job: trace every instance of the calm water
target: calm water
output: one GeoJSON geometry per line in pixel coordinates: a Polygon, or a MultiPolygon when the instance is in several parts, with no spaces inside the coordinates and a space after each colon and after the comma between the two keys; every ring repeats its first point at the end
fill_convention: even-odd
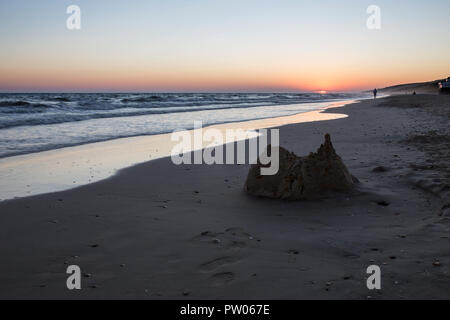
{"type": "Polygon", "coordinates": [[[317,94],[313,93],[285,94],[276,93],[270,94],[195,94],[127,94],[109,93],[107,94],[0,94],[0,157],[31,153],[64,147],[125,137],[172,132],[176,129],[192,129],[195,120],[202,120],[204,125],[282,116],[305,112],[323,107],[325,102],[362,98],[365,94],[317,94]]]}

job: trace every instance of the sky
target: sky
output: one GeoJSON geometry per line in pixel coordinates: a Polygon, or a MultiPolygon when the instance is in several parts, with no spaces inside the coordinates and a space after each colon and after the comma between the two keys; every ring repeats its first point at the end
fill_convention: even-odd
{"type": "Polygon", "coordinates": [[[450,30],[448,20],[450,0],[315,0],[127,0],[0,0],[0,92],[7,92],[189,92],[340,91],[354,91],[403,83],[433,80],[450,76],[450,30]],[[81,10],[81,30],[68,30],[66,8],[71,5],[78,5],[81,10]],[[368,30],[366,23],[369,16],[366,11],[369,5],[378,5],[381,10],[381,30],[368,30]]]}

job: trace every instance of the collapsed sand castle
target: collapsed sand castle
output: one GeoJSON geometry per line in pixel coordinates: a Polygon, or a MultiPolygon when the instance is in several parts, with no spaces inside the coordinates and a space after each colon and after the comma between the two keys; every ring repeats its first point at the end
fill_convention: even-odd
{"type": "Polygon", "coordinates": [[[245,186],[246,192],[255,196],[281,199],[302,200],[320,198],[331,192],[347,192],[353,189],[358,180],[351,175],[340,157],[336,153],[332,144],[330,135],[326,133],[324,145],[322,144],[316,153],[312,153],[305,157],[299,157],[283,148],[279,146],[279,159],[280,165],[279,172],[273,176],[263,176],[260,174],[261,164],[257,164],[252,166],[249,172],[245,186]]]}

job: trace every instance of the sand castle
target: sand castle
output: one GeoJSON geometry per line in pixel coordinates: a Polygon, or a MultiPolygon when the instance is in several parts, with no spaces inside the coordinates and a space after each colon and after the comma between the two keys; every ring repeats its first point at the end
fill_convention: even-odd
{"type": "Polygon", "coordinates": [[[273,176],[264,176],[260,175],[261,164],[253,165],[250,169],[245,186],[246,192],[252,195],[269,198],[299,200],[320,198],[331,192],[347,192],[353,189],[358,180],[353,176],[350,173],[340,157],[335,151],[332,144],[330,134],[325,134],[325,141],[315,153],[311,153],[305,157],[299,157],[283,148],[279,147],[280,161],[280,168],[278,174],[273,176]]]}

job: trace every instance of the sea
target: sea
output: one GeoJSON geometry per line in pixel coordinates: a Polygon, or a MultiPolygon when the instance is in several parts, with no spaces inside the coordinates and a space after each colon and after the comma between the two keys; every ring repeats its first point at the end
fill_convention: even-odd
{"type": "Polygon", "coordinates": [[[202,121],[204,126],[216,124],[285,116],[321,109],[331,102],[367,98],[367,93],[331,93],[327,94],[311,93],[32,93],[22,94],[0,93],[0,158],[33,153],[84,144],[128,137],[160,134],[182,129],[192,129],[195,121],[202,121]]]}

